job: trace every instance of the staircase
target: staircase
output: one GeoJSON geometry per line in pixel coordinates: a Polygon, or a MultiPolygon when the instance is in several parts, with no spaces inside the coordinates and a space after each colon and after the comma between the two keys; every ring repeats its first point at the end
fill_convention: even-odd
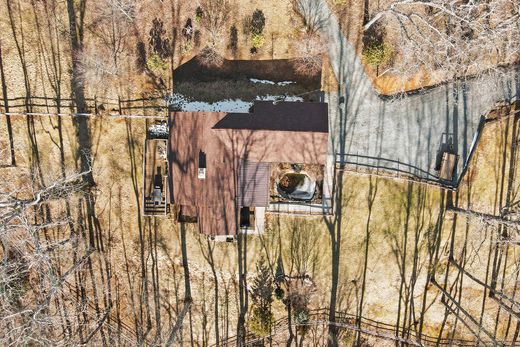
{"type": "Polygon", "coordinates": [[[167,197],[163,196],[161,202],[158,204],[154,204],[153,199],[152,197],[145,197],[144,204],[144,215],[163,215],[167,214],[169,209],[169,205],[166,204],[166,198],[167,197]]]}

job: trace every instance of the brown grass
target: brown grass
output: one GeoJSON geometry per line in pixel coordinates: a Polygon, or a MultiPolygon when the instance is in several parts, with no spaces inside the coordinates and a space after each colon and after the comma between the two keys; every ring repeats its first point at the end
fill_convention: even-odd
{"type": "Polygon", "coordinates": [[[321,85],[321,90],[325,92],[337,92],[339,88],[337,77],[336,77],[329,59],[327,55],[323,60],[322,74],[321,85]]]}

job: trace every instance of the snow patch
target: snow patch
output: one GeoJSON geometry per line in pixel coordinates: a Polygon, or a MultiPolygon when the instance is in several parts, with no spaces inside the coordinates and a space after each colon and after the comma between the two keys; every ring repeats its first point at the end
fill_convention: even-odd
{"type": "MultiPolygon", "coordinates": [[[[253,101],[246,101],[238,99],[227,99],[211,103],[200,101],[190,101],[183,95],[175,92],[170,98],[170,103],[178,107],[181,111],[188,112],[198,112],[202,111],[211,112],[227,112],[248,113],[250,108],[253,104],[253,101]]],[[[269,100],[292,101],[303,101],[303,98],[296,96],[265,95],[267,96],[258,96],[255,100],[269,100]]]]}
{"type": "Polygon", "coordinates": [[[297,82],[291,81],[286,81],[276,82],[268,80],[262,80],[253,78],[249,78],[249,80],[253,83],[257,83],[268,84],[273,85],[284,86],[296,83],[297,82]]]}
{"type": "Polygon", "coordinates": [[[148,129],[149,133],[152,137],[157,137],[161,138],[164,137],[168,137],[169,131],[168,132],[168,127],[166,122],[161,122],[163,123],[155,124],[151,125],[148,129]]]}

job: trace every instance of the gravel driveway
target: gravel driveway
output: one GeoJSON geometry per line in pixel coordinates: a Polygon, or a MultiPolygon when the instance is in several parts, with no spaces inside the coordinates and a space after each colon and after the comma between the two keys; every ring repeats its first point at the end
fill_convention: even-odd
{"type": "Polygon", "coordinates": [[[438,181],[438,172],[434,170],[440,145],[451,145],[454,151],[459,157],[453,181],[446,184],[455,184],[468,158],[472,144],[483,115],[495,106],[497,102],[511,102],[520,92],[520,66],[489,72],[479,77],[445,84],[414,94],[391,98],[382,97],[376,93],[354,49],[342,33],[336,19],[328,7],[325,0],[308,0],[309,13],[319,17],[323,24],[322,34],[328,39],[328,49],[334,71],[340,83],[340,95],[328,94],[325,99],[329,102],[330,125],[331,135],[329,149],[331,154],[336,153],[339,160],[365,166],[400,170],[418,177],[434,181],[438,181]]]}

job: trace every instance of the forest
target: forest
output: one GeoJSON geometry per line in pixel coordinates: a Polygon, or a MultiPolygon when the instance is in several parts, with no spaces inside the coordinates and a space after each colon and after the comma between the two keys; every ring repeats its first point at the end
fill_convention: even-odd
{"type": "Polygon", "coordinates": [[[226,60],[287,59],[302,76],[321,74],[321,92],[337,94],[344,76],[335,75],[335,57],[329,54],[334,43],[323,31],[322,6],[331,10],[375,90],[382,96],[399,99],[417,91],[507,68],[515,74],[517,96],[520,83],[520,4],[515,0],[458,1],[358,0],[197,0],[0,0],[0,165],[0,346],[28,345],[303,346],[431,346],[517,345],[520,329],[519,274],[520,188],[519,168],[520,120],[517,97],[489,108],[480,138],[458,189],[447,189],[400,177],[350,172],[341,166],[335,168],[335,215],[307,218],[269,214],[264,235],[241,235],[235,243],[214,243],[198,232],[196,224],[179,222],[171,218],[144,217],[142,209],[143,145],[147,130],[157,120],[167,119],[176,69],[193,58],[215,70],[226,60]]]}

